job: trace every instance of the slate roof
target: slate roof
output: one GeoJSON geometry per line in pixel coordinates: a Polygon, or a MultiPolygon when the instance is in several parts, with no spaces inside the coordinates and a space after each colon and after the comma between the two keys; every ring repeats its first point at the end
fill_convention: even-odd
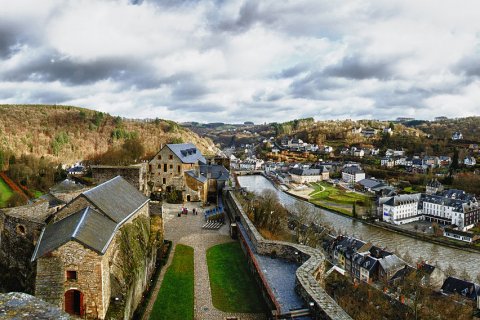
{"type": "Polygon", "coordinates": [[[297,168],[293,168],[290,170],[290,174],[301,176],[311,176],[320,175],[323,170],[321,169],[305,169],[297,168]]]}
{"type": "Polygon", "coordinates": [[[88,206],[52,224],[48,224],[43,230],[32,257],[32,261],[55,249],[71,240],[76,241],[95,251],[100,254],[104,254],[117,229],[130,217],[139,209],[145,205],[149,200],[133,186],[126,181],[120,175],[81,194],[92,203],[92,206],[88,206]],[[93,205],[99,210],[93,209],[93,205]]]}
{"type": "Polygon", "coordinates": [[[104,254],[115,231],[117,224],[89,206],[67,217],[54,223],[47,225],[43,230],[32,258],[32,261],[72,240],[80,243],[100,254],[104,254]]]}
{"type": "Polygon", "coordinates": [[[201,174],[206,176],[209,174],[212,179],[218,180],[222,180],[226,181],[229,177],[229,173],[227,169],[223,166],[221,165],[213,164],[211,165],[200,165],[200,172],[201,174]]]}
{"type": "Polygon", "coordinates": [[[476,299],[478,296],[480,291],[480,287],[474,283],[455,278],[449,276],[444,282],[441,288],[442,292],[447,293],[457,293],[471,299],[476,299]]]}
{"type": "Polygon", "coordinates": [[[364,173],[364,171],[356,166],[352,166],[348,167],[347,166],[344,170],[343,168],[343,172],[351,174],[355,174],[364,173]]]}
{"type": "Polygon", "coordinates": [[[372,257],[368,256],[367,255],[361,265],[361,267],[369,271],[370,273],[373,272],[376,267],[378,263],[378,260],[372,257]]]}
{"type": "Polygon", "coordinates": [[[399,268],[403,268],[406,264],[404,261],[395,255],[390,255],[378,260],[380,261],[379,262],[382,267],[385,271],[398,270],[399,268]]]}
{"type": "Polygon", "coordinates": [[[202,183],[203,183],[208,180],[207,179],[206,177],[200,174],[197,175],[196,171],[194,170],[188,170],[190,171],[185,171],[186,174],[191,177],[202,183]]]}
{"type": "Polygon", "coordinates": [[[184,163],[198,163],[196,162],[206,163],[206,160],[200,151],[194,144],[188,143],[183,144],[167,144],[166,146],[184,163]]]}
{"type": "Polygon", "coordinates": [[[365,188],[372,188],[382,186],[384,186],[385,185],[381,182],[377,180],[373,179],[363,179],[357,182],[365,188]]]}
{"type": "Polygon", "coordinates": [[[119,223],[121,222],[146,203],[148,199],[132,185],[125,180],[120,176],[116,177],[82,193],[86,198],[90,201],[102,212],[115,222],[119,223]]]}

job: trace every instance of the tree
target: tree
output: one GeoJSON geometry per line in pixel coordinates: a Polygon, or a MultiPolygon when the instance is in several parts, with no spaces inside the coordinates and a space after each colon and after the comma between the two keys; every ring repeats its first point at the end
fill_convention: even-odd
{"type": "Polygon", "coordinates": [[[451,179],[459,166],[459,153],[457,148],[455,148],[454,151],[453,158],[452,156],[452,161],[449,168],[449,176],[451,179]]]}
{"type": "Polygon", "coordinates": [[[19,193],[15,191],[13,193],[8,200],[6,204],[7,204],[7,207],[15,207],[19,206],[24,205],[28,202],[27,201],[26,197],[19,193]]]}
{"type": "Polygon", "coordinates": [[[461,273],[460,278],[466,281],[470,281],[472,280],[470,275],[467,271],[466,268],[464,268],[461,273]]]}
{"type": "Polygon", "coordinates": [[[447,277],[451,277],[455,275],[456,271],[455,270],[451,264],[449,264],[445,270],[445,272],[444,272],[447,277]]]}

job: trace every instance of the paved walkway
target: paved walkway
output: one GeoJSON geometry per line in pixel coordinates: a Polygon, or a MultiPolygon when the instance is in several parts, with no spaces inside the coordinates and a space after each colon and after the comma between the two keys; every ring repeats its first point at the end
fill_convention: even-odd
{"type": "MultiPolygon", "coordinates": [[[[203,215],[203,209],[199,208],[199,204],[193,203],[188,204],[189,213],[178,218],[177,213],[181,210],[181,205],[164,204],[163,211],[165,234],[165,239],[171,240],[174,249],[175,245],[179,243],[188,245],[194,248],[195,295],[194,312],[196,320],[222,320],[228,317],[236,317],[240,320],[249,320],[266,319],[265,315],[261,314],[249,314],[227,313],[218,310],[213,306],[211,297],[210,284],[206,259],[206,250],[215,245],[232,241],[229,235],[228,222],[218,230],[210,230],[202,229],[202,225],[205,223],[203,215]],[[194,207],[200,210],[199,214],[195,216],[190,213],[194,207]]],[[[165,272],[170,265],[174,253],[173,249],[166,266],[162,270],[150,302],[144,317],[147,320],[150,314],[165,272]]]]}

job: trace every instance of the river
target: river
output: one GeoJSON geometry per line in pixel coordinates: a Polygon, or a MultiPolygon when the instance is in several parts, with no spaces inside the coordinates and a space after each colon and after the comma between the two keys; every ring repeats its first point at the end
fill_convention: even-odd
{"type": "MultiPolygon", "coordinates": [[[[320,221],[324,221],[332,226],[337,230],[339,229],[364,241],[369,241],[375,245],[391,250],[395,250],[402,255],[406,252],[416,261],[421,258],[432,264],[437,263],[443,271],[450,265],[457,271],[457,275],[460,275],[464,269],[468,272],[474,281],[480,270],[479,266],[480,260],[480,253],[469,252],[432,243],[416,239],[359,222],[321,208],[316,207],[312,205],[314,212],[321,215],[320,221]]],[[[275,188],[269,180],[260,175],[252,175],[248,176],[238,176],[239,183],[242,187],[246,187],[249,191],[258,192],[265,190],[272,190],[276,192],[282,204],[288,207],[294,205],[296,202],[301,201],[275,188]]]]}

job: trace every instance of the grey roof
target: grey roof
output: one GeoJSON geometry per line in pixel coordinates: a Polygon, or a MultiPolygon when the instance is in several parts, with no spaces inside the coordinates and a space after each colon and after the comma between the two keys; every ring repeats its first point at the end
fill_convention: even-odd
{"type": "Polygon", "coordinates": [[[373,269],[374,270],[378,263],[378,260],[370,256],[366,256],[363,261],[361,265],[361,267],[369,271],[370,273],[373,269]]]}
{"type": "Polygon", "coordinates": [[[365,188],[372,188],[381,186],[385,185],[382,182],[374,179],[363,179],[357,182],[365,188]]]}
{"type": "Polygon", "coordinates": [[[467,281],[459,279],[452,277],[448,277],[444,282],[441,289],[444,293],[457,293],[462,295],[468,298],[475,299],[477,298],[480,292],[480,288],[477,284],[467,281]]]}
{"type": "Polygon", "coordinates": [[[84,196],[102,212],[115,222],[120,223],[145,204],[149,200],[132,185],[125,180],[120,176],[118,176],[97,186],[81,194],[84,196]]]}
{"type": "Polygon", "coordinates": [[[379,259],[379,262],[382,267],[385,271],[393,270],[397,270],[404,267],[407,263],[395,255],[393,254],[385,257],[381,259],[379,259]]]}
{"type": "Polygon", "coordinates": [[[321,174],[323,170],[321,169],[305,169],[297,168],[293,168],[290,170],[290,174],[302,176],[310,176],[321,175],[321,174]]]}
{"type": "Polygon", "coordinates": [[[86,187],[83,184],[77,183],[75,181],[68,179],[66,179],[61,182],[50,188],[50,191],[56,193],[68,192],[77,191],[82,189],[86,187]]]}
{"type": "Polygon", "coordinates": [[[347,167],[343,169],[343,172],[350,173],[348,174],[353,174],[364,173],[364,171],[358,167],[356,166],[349,166],[351,167],[347,167]]]}
{"type": "Polygon", "coordinates": [[[209,174],[212,179],[219,180],[228,180],[229,176],[229,172],[228,171],[224,166],[215,164],[211,164],[213,165],[200,165],[200,172],[201,174],[206,176],[209,174]]]}
{"type": "Polygon", "coordinates": [[[203,183],[208,180],[207,179],[205,176],[204,176],[200,174],[196,174],[198,173],[194,170],[188,170],[190,171],[185,171],[186,174],[200,182],[203,183]]]}
{"type": "Polygon", "coordinates": [[[198,148],[194,144],[188,143],[183,144],[167,144],[166,146],[184,163],[198,163],[196,162],[206,163],[206,160],[198,148]]]}
{"type": "Polygon", "coordinates": [[[43,230],[32,258],[32,261],[72,240],[76,241],[101,254],[104,254],[111,239],[116,229],[117,224],[97,211],[90,207],[86,207],[67,217],[54,223],[47,225],[43,230]]]}

